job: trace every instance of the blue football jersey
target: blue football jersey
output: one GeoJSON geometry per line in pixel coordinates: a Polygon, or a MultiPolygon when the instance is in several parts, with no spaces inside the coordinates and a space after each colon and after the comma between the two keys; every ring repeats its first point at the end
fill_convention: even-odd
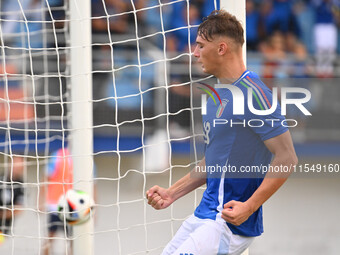
{"type": "MultiPolygon", "coordinates": [[[[207,102],[207,114],[203,116],[203,122],[204,136],[206,145],[205,156],[207,176],[206,183],[207,187],[204,193],[201,201],[194,214],[198,217],[203,219],[207,218],[215,220],[218,214],[221,213],[224,204],[232,200],[244,202],[250,198],[263,181],[264,173],[247,173],[239,171],[248,166],[258,166],[260,170],[262,166],[269,166],[272,158],[272,154],[264,144],[265,140],[272,138],[281,134],[289,130],[282,123],[285,119],[281,114],[281,110],[278,103],[276,110],[271,114],[262,116],[255,114],[248,109],[248,88],[252,88],[253,106],[256,110],[263,110],[272,108],[272,93],[268,87],[261,81],[256,73],[249,71],[245,71],[241,77],[231,85],[238,87],[243,92],[244,98],[244,114],[240,115],[233,114],[233,97],[231,91],[225,88],[215,89],[221,98],[222,104],[215,104],[211,97],[207,102]]],[[[244,223],[238,226],[227,223],[232,232],[235,234],[246,236],[258,236],[263,232],[262,213],[262,206],[256,211],[244,223]]]]}

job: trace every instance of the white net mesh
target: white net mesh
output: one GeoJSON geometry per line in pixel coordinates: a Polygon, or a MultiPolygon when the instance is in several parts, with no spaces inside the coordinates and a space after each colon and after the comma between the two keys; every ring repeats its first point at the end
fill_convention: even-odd
{"type": "MultiPolygon", "coordinates": [[[[203,17],[218,7],[215,1],[152,1],[98,0],[92,2],[92,54],[93,100],[87,103],[93,104],[94,153],[80,157],[93,157],[94,161],[85,169],[72,169],[76,171],[91,171],[95,164],[92,182],[95,188],[95,203],[94,230],[90,234],[94,239],[94,254],[159,254],[185,218],[192,213],[200,198],[202,189],[182,199],[166,210],[156,211],[146,204],[145,191],[153,185],[168,187],[192,168],[199,159],[196,150],[190,159],[190,141],[200,137],[200,128],[194,124],[200,113],[191,85],[198,81],[207,80],[193,63],[191,45],[195,42],[197,26],[203,17]]],[[[49,219],[57,209],[52,186],[59,184],[64,194],[72,180],[68,180],[66,170],[69,160],[76,156],[66,152],[66,148],[70,147],[72,108],[76,102],[71,100],[72,87],[71,80],[72,76],[70,24],[71,20],[69,2],[60,0],[7,0],[0,3],[0,38],[1,44],[0,63],[0,134],[1,173],[0,188],[2,192],[0,254],[65,254],[71,254],[69,244],[80,239],[64,227],[62,222],[56,223],[49,219]],[[65,171],[57,179],[59,163],[65,171]],[[61,148],[61,154],[54,154],[61,148]]]]}
{"type": "Polygon", "coordinates": [[[1,132],[0,136],[1,160],[1,237],[0,251],[4,254],[42,254],[48,238],[47,204],[44,195],[45,184],[48,180],[45,170],[51,153],[59,147],[63,147],[63,143],[67,141],[66,120],[65,101],[67,97],[65,77],[69,72],[69,67],[66,63],[67,51],[65,47],[68,30],[64,21],[58,21],[64,19],[67,6],[62,3],[51,3],[43,1],[1,1],[0,39],[1,43],[1,79],[0,89],[1,97],[0,102],[1,114],[0,118],[1,132]]]}

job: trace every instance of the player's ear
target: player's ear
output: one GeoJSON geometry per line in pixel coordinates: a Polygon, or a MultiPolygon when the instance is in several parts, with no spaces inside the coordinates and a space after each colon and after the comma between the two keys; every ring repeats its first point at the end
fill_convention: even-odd
{"type": "Polygon", "coordinates": [[[220,42],[218,46],[218,54],[222,56],[223,55],[227,52],[227,50],[228,46],[226,42],[220,42]]]}

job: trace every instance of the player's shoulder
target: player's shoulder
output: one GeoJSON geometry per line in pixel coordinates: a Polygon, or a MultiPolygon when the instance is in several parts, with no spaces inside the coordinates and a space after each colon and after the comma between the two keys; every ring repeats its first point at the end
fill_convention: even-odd
{"type": "Polygon", "coordinates": [[[268,87],[261,79],[257,73],[250,71],[246,71],[240,78],[237,82],[237,86],[242,90],[245,97],[247,98],[248,96],[248,89],[251,89],[253,93],[252,94],[256,97],[271,97],[272,93],[272,92],[268,87]]]}
{"type": "Polygon", "coordinates": [[[239,82],[238,87],[242,90],[245,101],[250,102],[248,101],[251,98],[247,98],[251,95],[252,103],[251,103],[255,109],[260,110],[265,110],[271,108],[272,100],[272,93],[270,89],[263,83],[261,79],[256,73],[251,71],[248,71],[243,74],[238,82],[239,82]]]}
{"type": "Polygon", "coordinates": [[[258,88],[269,90],[267,86],[265,84],[261,79],[258,74],[252,71],[248,70],[239,78],[239,79],[237,82],[240,88],[246,89],[249,87],[255,89],[260,89],[258,88]]]}

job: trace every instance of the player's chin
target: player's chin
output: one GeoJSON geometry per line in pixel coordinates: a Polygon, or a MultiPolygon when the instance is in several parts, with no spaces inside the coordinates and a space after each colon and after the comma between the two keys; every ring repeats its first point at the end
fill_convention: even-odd
{"type": "Polygon", "coordinates": [[[207,69],[202,65],[202,67],[201,67],[203,72],[205,73],[209,73],[207,69]]]}
{"type": "Polygon", "coordinates": [[[211,74],[213,73],[209,72],[209,70],[204,67],[202,67],[202,71],[207,74],[211,74]]]}

